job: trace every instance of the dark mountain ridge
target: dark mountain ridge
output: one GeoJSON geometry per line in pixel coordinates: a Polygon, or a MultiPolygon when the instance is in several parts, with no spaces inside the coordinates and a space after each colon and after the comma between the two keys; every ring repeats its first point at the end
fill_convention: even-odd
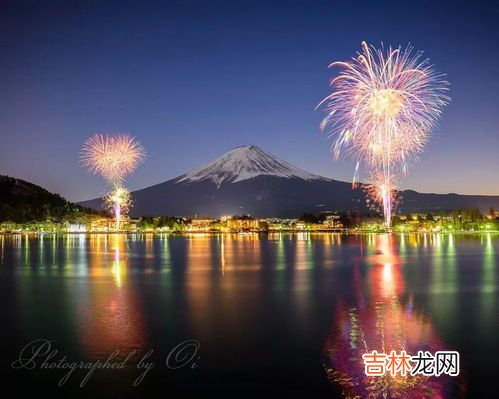
{"type": "MultiPolygon", "coordinates": [[[[279,159],[255,146],[237,147],[202,167],[165,182],[132,192],[134,204],[131,214],[135,216],[158,216],[162,215],[191,216],[200,215],[218,217],[223,215],[246,214],[261,217],[296,217],[305,212],[316,213],[327,210],[367,212],[366,195],[363,189],[352,189],[351,183],[334,180],[307,172],[279,159]]],[[[486,212],[491,205],[499,209],[499,196],[444,194],[426,194],[410,190],[400,191],[402,200],[397,209],[404,213],[422,212],[470,208],[477,207],[486,212]]],[[[101,209],[102,200],[98,199],[81,202],[85,206],[101,209]]]]}

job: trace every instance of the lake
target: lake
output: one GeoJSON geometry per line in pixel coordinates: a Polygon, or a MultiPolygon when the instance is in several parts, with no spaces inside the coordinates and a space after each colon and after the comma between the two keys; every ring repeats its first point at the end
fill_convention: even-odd
{"type": "Polygon", "coordinates": [[[498,349],[499,234],[374,234],[297,233],[258,235],[196,235],[186,236],[139,234],[24,235],[0,236],[0,290],[4,304],[1,313],[1,380],[20,395],[35,391],[58,397],[130,398],[150,396],[173,397],[203,395],[250,397],[261,394],[308,398],[364,397],[415,398],[494,397],[498,349]],[[460,376],[390,378],[364,376],[362,354],[375,349],[383,352],[406,350],[411,356],[421,351],[458,351],[460,355],[460,376]],[[99,361],[101,366],[88,376],[89,367],[99,361]]]}

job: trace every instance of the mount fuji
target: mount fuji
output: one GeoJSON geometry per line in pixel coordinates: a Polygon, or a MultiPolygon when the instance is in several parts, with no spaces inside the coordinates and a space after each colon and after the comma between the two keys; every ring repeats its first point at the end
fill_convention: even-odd
{"type": "MultiPolygon", "coordinates": [[[[362,189],[352,189],[351,183],[339,181],[313,174],[292,165],[264,151],[255,145],[237,147],[201,167],[162,183],[132,192],[134,206],[131,212],[131,216],[157,216],[164,215],[187,216],[199,215],[217,217],[224,215],[247,214],[260,217],[272,216],[279,217],[296,217],[305,212],[317,213],[328,210],[352,210],[367,212],[365,194],[362,189]]],[[[484,210],[491,206],[499,207],[499,196],[475,196],[451,194],[423,194],[410,190],[402,191],[403,201],[399,208],[405,212],[423,212],[433,210],[478,207],[484,210]]],[[[102,199],[94,199],[80,203],[85,206],[101,209],[102,199]]]]}
{"type": "Polygon", "coordinates": [[[240,146],[233,149],[206,165],[179,177],[176,181],[178,183],[188,183],[204,181],[212,181],[219,189],[223,182],[230,183],[234,183],[250,179],[259,176],[270,176],[287,178],[291,179],[295,178],[309,181],[314,180],[329,180],[323,177],[309,173],[275,157],[265,152],[256,146],[251,145],[249,146],[240,146]]]}

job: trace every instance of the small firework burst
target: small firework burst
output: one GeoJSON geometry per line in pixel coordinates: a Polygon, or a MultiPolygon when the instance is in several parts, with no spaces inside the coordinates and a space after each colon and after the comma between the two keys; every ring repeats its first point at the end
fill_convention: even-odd
{"type": "Polygon", "coordinates": [[[133,173],[136,169],[145,159],[145,151],[141,143],[132,136],[119,134],[110,136],[99,134],[95,134],[86,141],[83,146],[80,158],[81,163],[86,166],[89,172],[101,175],[111,187],[111,191],[104,197],[104,206],[114,212],[116,223],[116,230],[119,230],[121,215],[125,214],[130,208],[132,204],[130,192],[123,185],[125,177],[133,173]]]}
{"type": "Polygon", "coordinates": [[[140,142],[130,135],[117,135],[109,136],[100,134],[96,134],[88,139],[84,144],[82,148],[81,161],[91,173],[98,174],[108,181],[114,184],[121,183],[125,177],[133,173],[136,169],[145,159],[145,152],[143,147],[140,142]]]}

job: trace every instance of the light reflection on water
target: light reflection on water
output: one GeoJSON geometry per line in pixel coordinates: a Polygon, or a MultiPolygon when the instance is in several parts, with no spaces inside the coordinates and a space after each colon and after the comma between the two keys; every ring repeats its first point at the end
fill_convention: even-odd
{"type": "MultiPolygon", "coordinates": [[[[0,271],[12,281],[11,296],[19,312],[10,322],[18,340],[40,336],[60,336],[80,354],[90,359],[102,357],[117,349],[144,349],[181,336],[195,337],[206,344],[202,347],[232,367],[238,367],[237,356],[241,355],[248,364],[259,364],[250,350],[258,339],[273,337],[268,356],[293,361],[281,345],[295,346],[305,337],[314,337],[302,350],[322,350],[327,375],[347,396],[364,395],[369,392],[386,397],[440,397],[464,390],[464,377],[458,381],[409,379],[379,379],[374,382],[363,375],[362,353],[376,349],[381,352],[406,350],[410,355],[422,350],[459,350],[464,354],[462,367],[472,370],[480,366],[468,338],[462,331],[463,325],[477,331],[484,352],[493,348],[497,329],[491,321],[497,318],[498,253],[499,237],[490,233],[478,235],[433,234],[376,235],[304,234],[237,235],[211,235],[193,234],[184,237],[146,234],[44,235],[38,237],[27,235],[0,236],[0,271]]],[[[300,376],[310,372],[296,363],[300,376]]],[[[226,370],[220,362],[212,367],[226,370]]],[[[318,355],[314,361],[319,365],[322,360],[318,355]]]]}
{"type": "MultiPolygon", "coordinates": [[[[439,398],[464,396],[464,386],[461,381],[454,381],[444,376],[435,378],[418,375],[397,376],[393,377],[387,373],[381,377],[369,377],[365,375],[362,354],[374,351],[388,354],[393,350],[398,353],[405,351],[410,355],[415,355],[419,350],[434,353],[439,350],[445,350],[445,346],[436,332],[430,317],[423,312],[414,308],[412,295],[402,301],[401,295],[404,291],[404,279],[401,270],[404,261],[396,247],[394,236],[385,234],[375,236],[374,241],[368,240],[369,245],[375,249],[375,254],[366,257],[368,267],[367,278],[369,288],[367,294],[362,288],[362,281],[359,265],[354,265],[354,292],[356,300],[352,303],[342,300],[338,302],[333,329],[325,343],[326,361],[326,372],[331,380],[339,384],[345,397],[350,398],[439,398]]],[[[428,245],[427,237],[423,236],[423,248],[428,245]]],[[[441,247],[440,237],[436,237],[437,248],[441,247]]],[[[450,235],[449,242],[453,242],[450,235]]]]}

